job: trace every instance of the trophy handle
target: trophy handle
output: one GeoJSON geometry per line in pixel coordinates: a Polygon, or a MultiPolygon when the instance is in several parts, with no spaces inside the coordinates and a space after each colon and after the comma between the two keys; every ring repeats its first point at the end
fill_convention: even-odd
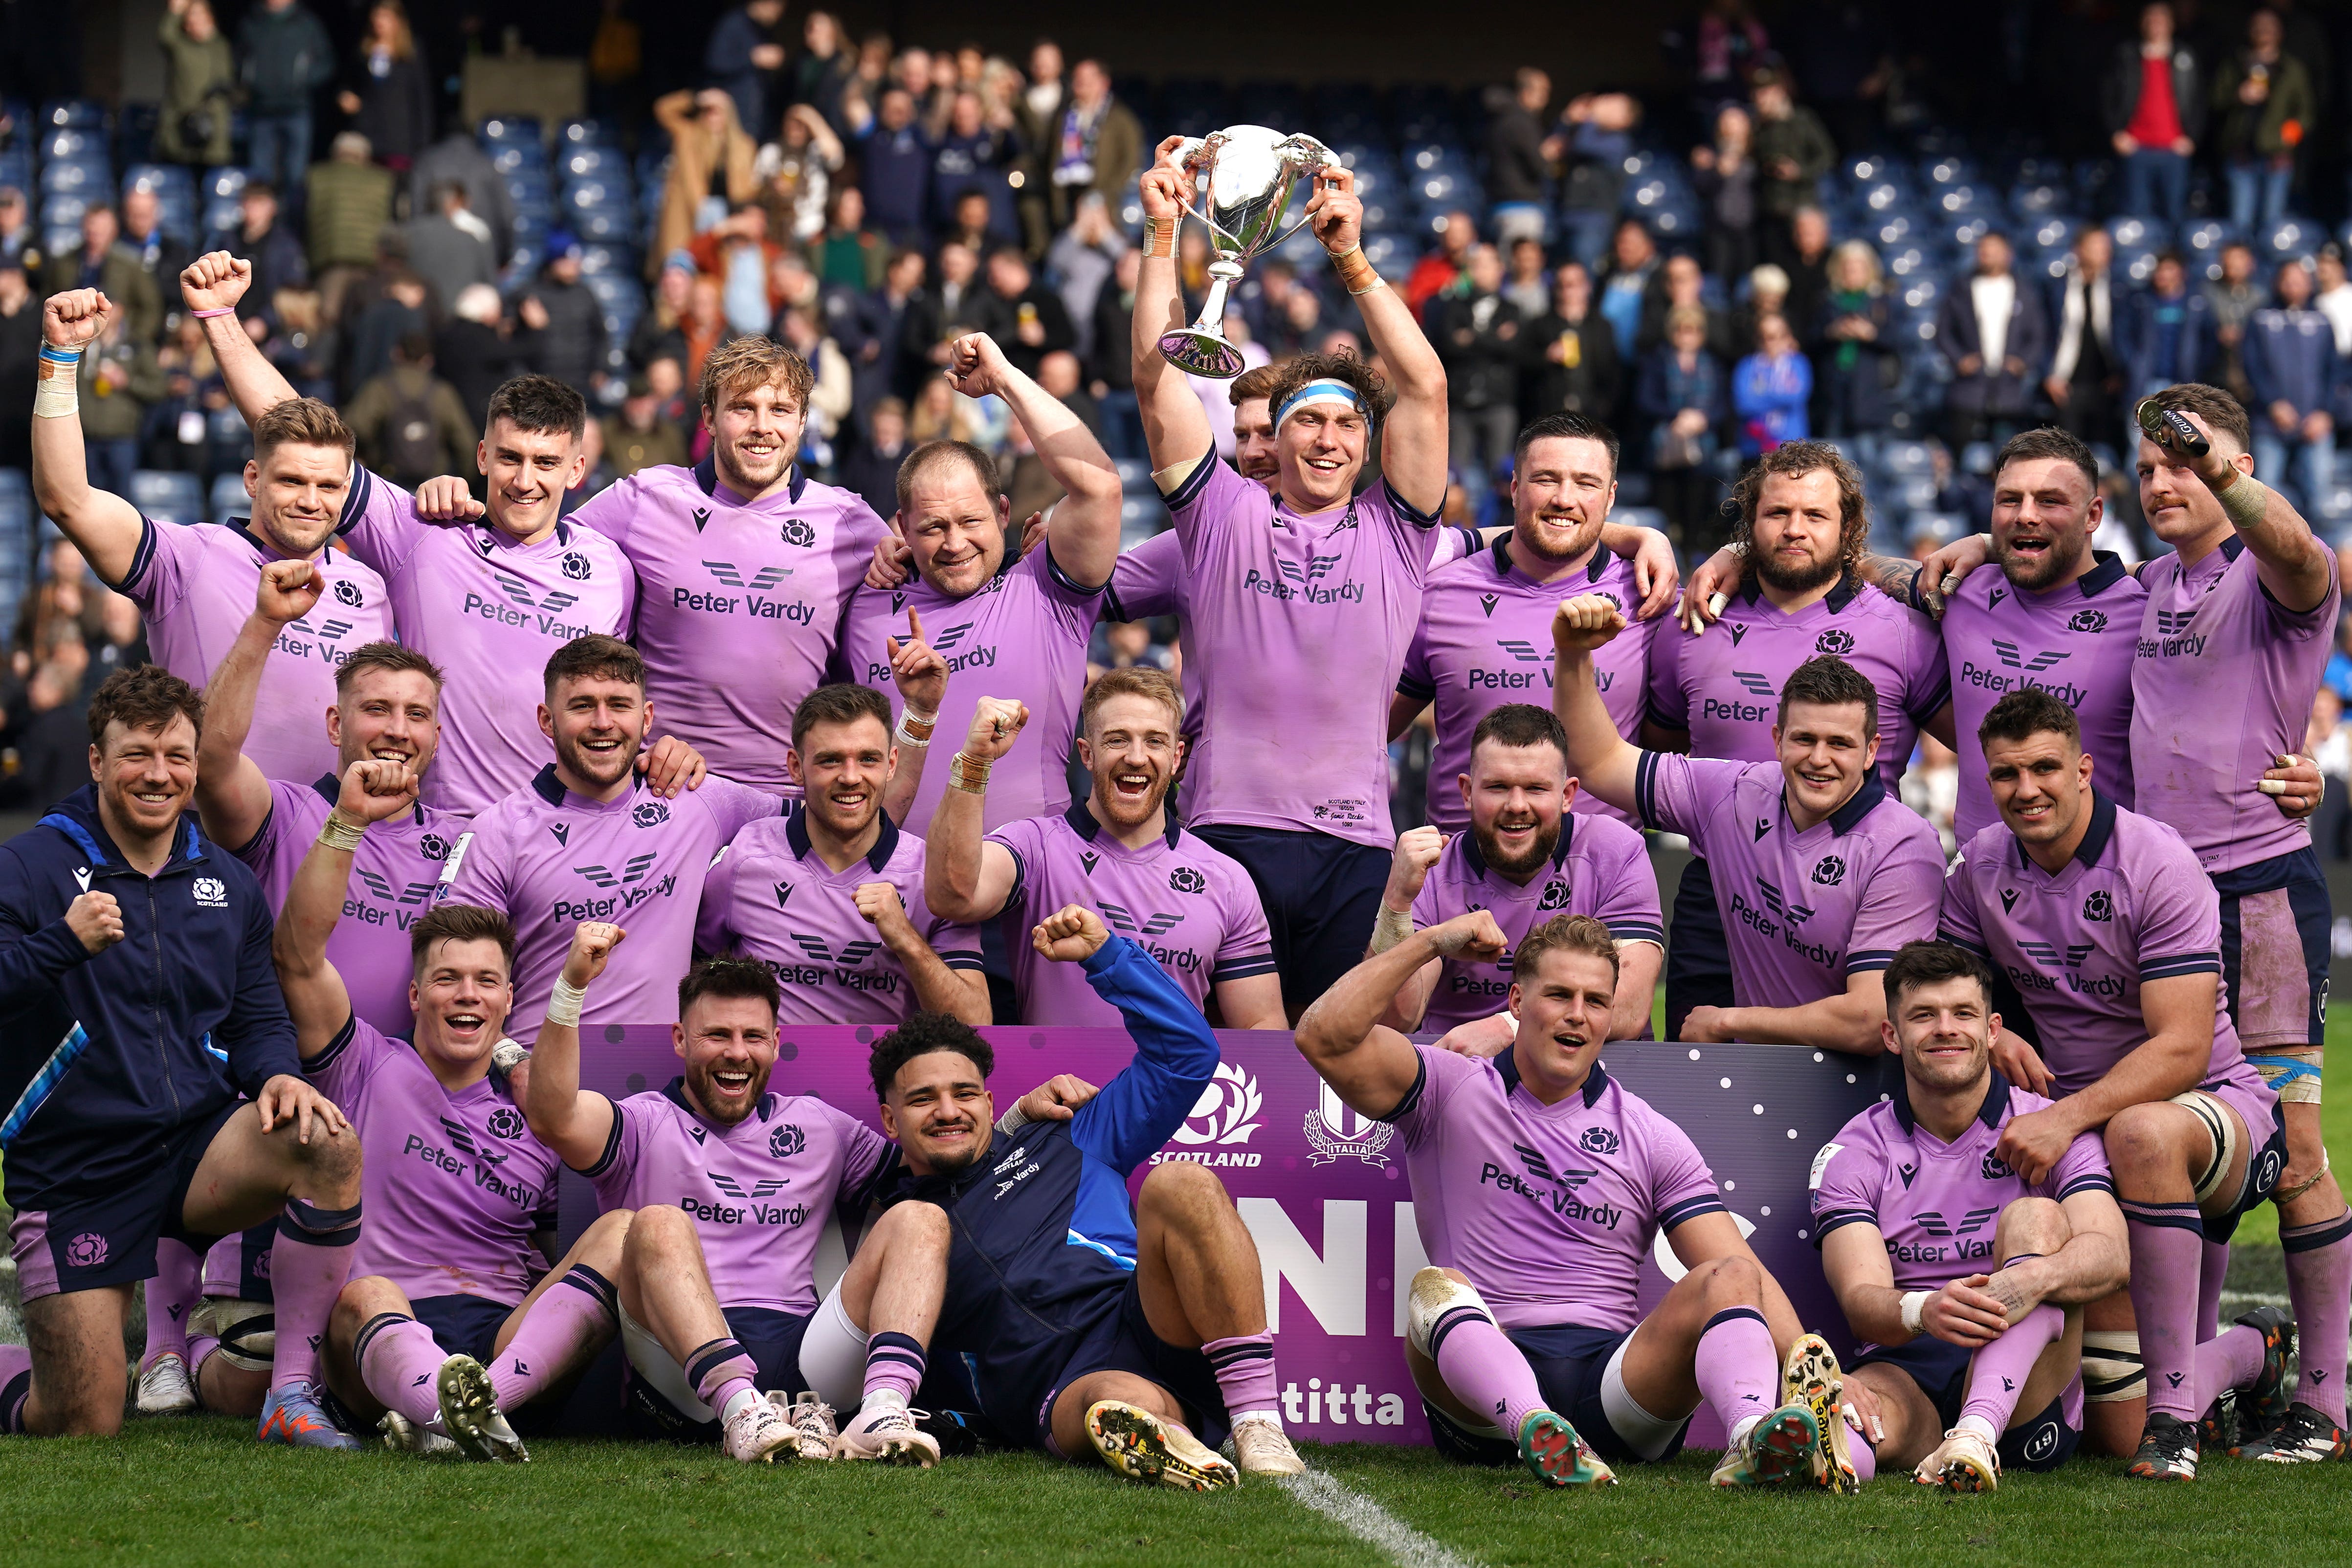
{"type": "MultiPolygon", "coordinates": [[[[1316,138],[1300,133],[1287,137],[1276,146],[1276,151],[1294,170],[1294,178],[1303,175],[1312,179],[1330,168],[1343,166],[1338,155],[1316,138]]],[[[1277,247],[1310,221],[1309,214],[1302,212],[1298,218],[1265,246],[1267,251],[1277,247]]]]}

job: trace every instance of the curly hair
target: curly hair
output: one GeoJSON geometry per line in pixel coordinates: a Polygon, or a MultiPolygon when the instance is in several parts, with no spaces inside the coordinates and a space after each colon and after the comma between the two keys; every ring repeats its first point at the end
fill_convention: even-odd
{"type": "Polygon", "coordinates": [[[119,721],[128,732],[164,731],[175,717],[184,716],[201,737],[205,704],[201,692],[161,665],[152,664],[117,671],[98,688],[88,708],[88,722],[92,743],[103,747],[109,725],[119,721]]]}
{"type": "Polygon", "coordinates": [[[1278,411],[1286,398],[1301,388],[1317,380],[1335,380],[1353,388],[1363,401],[1371,426],[1377,430],[1397,400],[1385,377],[1352,351],[1342,350],[1338,352],[1301,354],[1280,367],[1281,372],[1265,392],[1272,407],[1278,411]]]}
{"type": "Polygon", "coordinates": [[[695,1001],[702,998],[757,999],[765,1003],[772,1016],[780,1009],[781,994],[777,980],[766,964],[735,953],[706,957],[693,964],[678,982],[678,1011],[681,1020],[695,1001]]]}
{"type": "Polygon", "coordinates": [[[1857,467],[1833,446],[1824,442],[1804,440],[1785,443],[1766,455],[1739,479],[1731,495],[1738,512],[1730,532],[1730,545],[1744,555],[1746,577],[1752,577],[1758,567],[1754,543],[1754,528],[1764,486],[1771,477],[1798,477],[1824,470],[1837,481],[1841,517],[1840,558],[1847,572],[1857,569],[1868,544],[1869,524],[1864,484],[1857,467]]]}
{"type": "Polygon", "coordinates": [[[868,1069],[878,1102],[884,1102],[904,1064],[922,1055],[943,1051],[964,1055],[976,1065],[983,1082],[993,1073],[993,1051],[985,1039],[972,1027],[946,1013],[926,1011],[915,1013],[873,1045],[868,1069]]]}

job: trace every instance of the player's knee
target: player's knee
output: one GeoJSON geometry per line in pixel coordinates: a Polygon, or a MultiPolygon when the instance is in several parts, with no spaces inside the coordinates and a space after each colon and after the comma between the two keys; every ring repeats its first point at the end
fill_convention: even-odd
{"type": "Polygon", "coordinates": [[[1690,1271],[1705,1299],[1712,1305],[1759,1305],[1763,1299],[1764,1274],[1760,1267],[1750,1258],[1734,1255],[1709,1260],[1690,1271]]]}
{"type": "Polygon", "coordinates": [[[2053,1254],[2065,1245],[2071,1232],[2060,1205],[2053,1199],[2028,1197],[2015,1199],[2003,1209],[1997,1227],[1996,1248],[2002,1259],[2025,1253],[2053,1254]]]}
{"type": "Polygon", "coordinates": [[[1146,1204],[1164,1207],[1181,1212],[1200,1213],[1216,1209],[1232,1209],[1232,1201],[1220,1179],[1204,1166],[1187,1161],[1170,1161],[1151,1169],[1141,1187],[1141,1200],[1146,1204]]]}
{"type": "Polygon", "coordinates": [[[674,1205],[650,1204],[635,1208],[625,1237],[625,1256],[635,1260],[672,1261],[699,1252],[693,1220],[681,1208],[674,1205]]]}
{"type": "Polygon", "coordinates": [[[2104,1138],[2107,1158],[2118,1176],[2147,1176],[2180,1165],[2182,1155],[2179,1147],[2179,1124],[2168,1104],[2140,1103],[2120,1110],[2108,1121],[2104,1138]]]}
{"type": "Polygon", "coordinates": [[[1439,1345],[1449,1332],[1463,1322],[1482,1322],[1493,1325],[1493,1317],[1483,1299],[1464,1275],[1454,1270],[1424,1267],[1412,1277],[1408,1293],[1407,1342],[1423,1355],[1433,1361],[1439,1345]]]}
{"type": "Polygon", "coordinates": [[[295,1136],[289,1145],[293,1160],[319,1184],[356,1187],[362,1170],[362,1155],[359,1139],[355,1130],[330,1136],[315,1126],[308,1143],[295,1136]]]}
{"type": "Polygon", "coordinates": [[[894,1251],[903,1247],[923,1251],[936,1251],[944,1256],[951,1239],[951,1228],[944,1209],[934,1203],[912,1201],[897,1204],[885,1213],[883,1223],[894,1251]]]}
{"type": "Polygon", "coordinates": [[[597,1248],[616,1249],[624,1244],[631,1228],[635,1211],[624,1208],[612,1210],[601,1215],[582,1235],[583,1243],[597,1248]]]}

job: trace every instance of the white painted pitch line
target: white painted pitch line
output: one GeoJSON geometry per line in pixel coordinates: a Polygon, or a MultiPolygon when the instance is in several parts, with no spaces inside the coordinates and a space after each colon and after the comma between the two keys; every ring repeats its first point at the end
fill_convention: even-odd
{"type": "Polygon", "coordinates": [[[1401,1521],[1373,1500],[1319,1470],[1309,1468],[1304,1474],[1281,1479],[1281,1483],[1298,1502],[1330,1520],[1385,1554],[1401,1568],[1479,1568],[1475,1563],[1401,1521]]]}

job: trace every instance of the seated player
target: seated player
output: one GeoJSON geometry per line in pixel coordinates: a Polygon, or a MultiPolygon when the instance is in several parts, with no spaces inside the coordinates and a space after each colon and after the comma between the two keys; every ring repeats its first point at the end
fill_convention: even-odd
{"type": "Polygon", "coordinates": [[[1990,1010],[1990,977],[1975,957],[1948,944],[1907,943],[1886,970],[1888,1047],[1902,1058],[1904,1093],[1853,1118],[1818,1155],[1810,1186],[1813,1239],[1847,1323],[1865,1343],[1846,1380],[1877,1396],[1853,1454],[1864,1479],[1880,1467],[1913,1467],[1916,1482],[1968,1492],[1994,1490],[2003,1468],[2053,1470],[2074,1452],[2083,1421],[2082,1306],[2121,1287],[2128,1256],[2104,1149],[2095,1134],[2079,1134],[2040,1182],[2025,1182],[1994,1151],[2010,1120],[2049,1104],[1993,1071],[1990,1043],[2002,1020],[1990,1010]]]}
{"type": "Polygon", "coordinates": [[[579,1086],[583,999],[626,935],[611,922],[577,925],[540,1035],[524,1101],[532,1133],[593,1185],[606,1209],[633,1211],[615,1276],[632,1409],[655,1428],[677,1437],[719,1437],[728,1456],[743,1463],[835,1457],[930,1465],[940,1457],[937,1439],[917,1428],[907,1402],[919,1381],[943,1281],[947,1224],[937,1207],[919,1203],[885,1216],[865,1235],[839,1289],[843,1311],[819,1314],[814,1267],[821,1232],[837,1207],[857,1210],[890,1148],[872,1129],[813,1097],[768,1091],[777,1055],[778,986],[764,964],[732,956],[698,961],[679,979],[673,1041],[685,1071],[667,1086],[618,1102],[579,1086]],[[859,1397],[862,1364],[866,1408],[839,1430],[833,1411],[859,1397]]]}
{"type": "Polygon", "coordinates": [[[888,700],[872,687],[837,683],[814,691],[795,706],[788,768],[802,792],[802,809],[789,818],[763,818],[744,826],[709,868],[694,940],[705,953],[738,952],[767,965],[781,985],[781,1024],[896,1024],[916,1011],[944,1011],[976,1025],[990,1021],[990,1002],[977,932],[930,914],[923,900],[924,840],[900,831],[883,809],[882,797],[898,764],[888,700]]]}
{"type": "Polygon", "coordinates": [[[358,1014],[329,945],[344,915],[355,852],[379,823],[414,819],[421,783],[404,760],[359,759],[347,768],[337,801],[285,893],[273,953],[309,1077],[344,1105],[362,1139],[373,1221],[354,1251],[324,1345],[329,1386],[353,1419],[382,1427],[390,1447],[422,1453],[454,1450],[478,1459],[519,1462],[529,1457],[509,1419],[531,1406],[551,1413],[616,1329],[613,1286],[629,1223],[626,1213],[604,1214],[550,1272],[533,1240],[551,1227],[560,1170],[554,1152],[530,1134],[510,1090],[489,1071],[512,997],[513,930],[500,912],[444,903],[411,928],[410,1039],[391,1038],[358,1014]]]}
{"type": "Polygon", "coordinates": [[[1624,628],[1623,614],[1606,598],[1582,597],[1563,602],[1554,619],[1557,682],[1553,704],[1568,737],[1571,767],[1582,786],[1654,829],[1685,833],[1710,866],[1712,889],[1730,946],[1734,1007],[1695,1006],[1685,1019],[1679,1039],[1791,1044],[1877,1056],[1885,1015],[1882,972],[1904,941],[1932,936],[1945,861],[1936,831],[1889,791],[1875,763],[1880,737],[1877,695],[1867,679],[1835,654],[1820,654],[1799,666],[1781,686],[1772,735],[1777,760],[1752,764],[1643,750],[1623,740],[1594,685],[1593,653],[1624,628]]]}
{"type": "Polygon", "coordinates": [[[350,1449],[362,1445],[336,1430],[317,1402],[317,1355],[361,1223],[361,1144],[338,1110],[301,1077],[294,1030],[268,957],[271,917],[254,875],[207,841],[190,817],[204,700],[185,681],[152,664],[110,675],[89,704],[91,781],[0,850],[0,1095],[5,1196],[28,1346],[0,1345],[0,1432],[114,1435],[127,1404],[122,1322],[133,1285],[155,1272],[158,1239],[179,1239],[195,1251],[278,1214],[274,1270],[279,1323],[258,1435],[263,1441],[350,1449]]]}
{"type": "MultiPolygon", "coordinates": [[[[2054,1103],[2012,1120],[1999,1139],[1998,1155],[2029,1183],[2042,1183],[2080,1134],[2102,1130],[2130,1244],[2130,1290],[2092,1303],[2086,1311],[2086,1375],[2112,1386],[2092,1388],[2091,1434],[2105,1448],[2134,1452],[2127,1474],[2144,1479],[2194,1480],[2200,1451],[2199,1356],[2203,1242],[2228,1240],[2242,1214],[2272,1195],[2286,1156],[2275,1095],[2244,1057],[2229,1016],[2221,971],[2219,895],[2176,831],[2096,794],[2074,709],[2047,692],[2028,688],[2005,695],[1979,727],[1999,822],[1971,839],[1942,894],[1942,937],[2002,967],[2032,1013],[2042,1054],[2003,1033],[1993,1051],[2004,1075],[2053,1094],[2054,1103]],[[2146,1422],[2136,1430],[2128,1403],[2138,1391],[2110,1369],[2136,1353],[2145,1370],[2146,1422]]],[[[2263,1429],[2288,1413],[2271,1406],[2249,1410],[2263,1429]]]]}
{"type": "MultiPolygon", "coordinates": [[[[1197,1011],[1213,1000],[1224,1028],[1249,1030],[1286,1028],[1267,923],[1255,884],[1242,865],[1181,826],[1164,802],[1184,763],[1183,702],[1177,682],[1160,671],[1132,667],[1106,673],[1088,689],[1080,709],[1077,754],[1093,779],[1089,799],[1060,814],[1019,820],[982,836],[991,770],[1021,737],[1031,715],[1023,704],[982,697],[963,747],[948,765],[950,784],[931,821],[925,846],[925,899],[933,915],[972,925],[1000,918],[1032,928],[1068,904],[1085,903],[1113,930],[1130,937],[1172,976],[1197,1011]]],[[[1019,1023],[1115,1025],[1118,1009],[1086,985],[1080,971],[1017,944],[1011,956],[1019,1023]]]]}
{"type": "Polygon", "coordinates": [[[938,1015],[919,1015],[875,1043],[871,1071],[886,1131],[898,1140],[902,1165],[877,1188],[887,1222],[909,1207],[946,1211],[952,1228],[932,1383],[935,1406],[975,1412],[999,1442],[1074,1458],[1090,1448],[1133,1479],[1193,1490],[1237,1485],[1240,1474],[1293,1475],[1304,1469],[1283,1430],[1258,1251],[1216,1176],[1200,1166],[1175,1161],[1151,1167],[1130,1202],[1130,1173],[1172,1138],[1219,1065],[1218,1045],[1191,997],[1132,940],[1109,933],[1094,910],[1071,904],[1037,925],[1032,940],[1042,958],[1077,967],[1138,1043],[1137,1057],[1066,1122],[1028,1128],[1036,1114],[1026,1101],[1001,1133],[987,1082],[995,1062],[990,1044],[970,1027],[938,1015]],[[1238,1464],[1213,1450],[1230,1429],[1238,1464]],[[1013,1146],[995,1155],[997,1136],[1013,1146]]]}
{"type": "MultiPolygon", "coordinates": [[[[1368,956],[1377,956],[1415,929],[1435,925],[1475,907],[1490,911],[1511,943],[1554,913],[1586,914],[1603,920],[1619,946],[1620,971],[1608,1038],[1635,1038],[1647,1030],[1664,937],[1656,881],[1643,838],[1612,816],[1570,810],[1580,793],[1568,768],[1565,737],[1550,711],[1522,703],[1496,706],[1477,721],[1457,791],[1467,810],[1468,831],[1445,838],[1432,825],[1401,834],[1368,956]]],[[[1405,1032],[1445,1030],[1440,1046],[1490,1056],[1510,1047],[1517,1026],[1504,1005],[1511,985],[1508,949],[1487,964],[1434,960],[1409,980],[1383,1021],[1405,1032]]]]}
{"type": "Polygon", "coordinates": [[[1552,1487],[1614,1484],[1605,1459],[1658,1461],[1680,1450],[1690,1416],[1703,1401],[1723,1424],[1729,1446],[1711,1479],[1717,1487],[1799,1485],[1851,1490],[1838,1366],[1825,1341],[1803,1332],[1782,1291],[1741,1237],[1702,1155],[1679,1128],[1613,1082],[1599,1061],[1616,995],[1620,957],[1609,926],[1588,915],[1556,915],[1517,944],[1510,1005],[1519,1022],[1513,1047],[1489,1060],[1420,1046],[1378,1021],[1410,979],[1433,957],[1491,961],[1506,944],[1494,915],[1476,909],[1412,935],[1361,965],[1310,1008],[1297,1034],[1299,1051],[1349,1107],[1400,1127],[1422,1243],[1432,1262],[1412,1281],[1407,1357],[1439,1448],[1459,1459],[1519,1461],[1552,1487]],[[1687,1270],[1646,1318],[1636,1306],[1640,1268],[1661,1233],[1687,1270]]]}

